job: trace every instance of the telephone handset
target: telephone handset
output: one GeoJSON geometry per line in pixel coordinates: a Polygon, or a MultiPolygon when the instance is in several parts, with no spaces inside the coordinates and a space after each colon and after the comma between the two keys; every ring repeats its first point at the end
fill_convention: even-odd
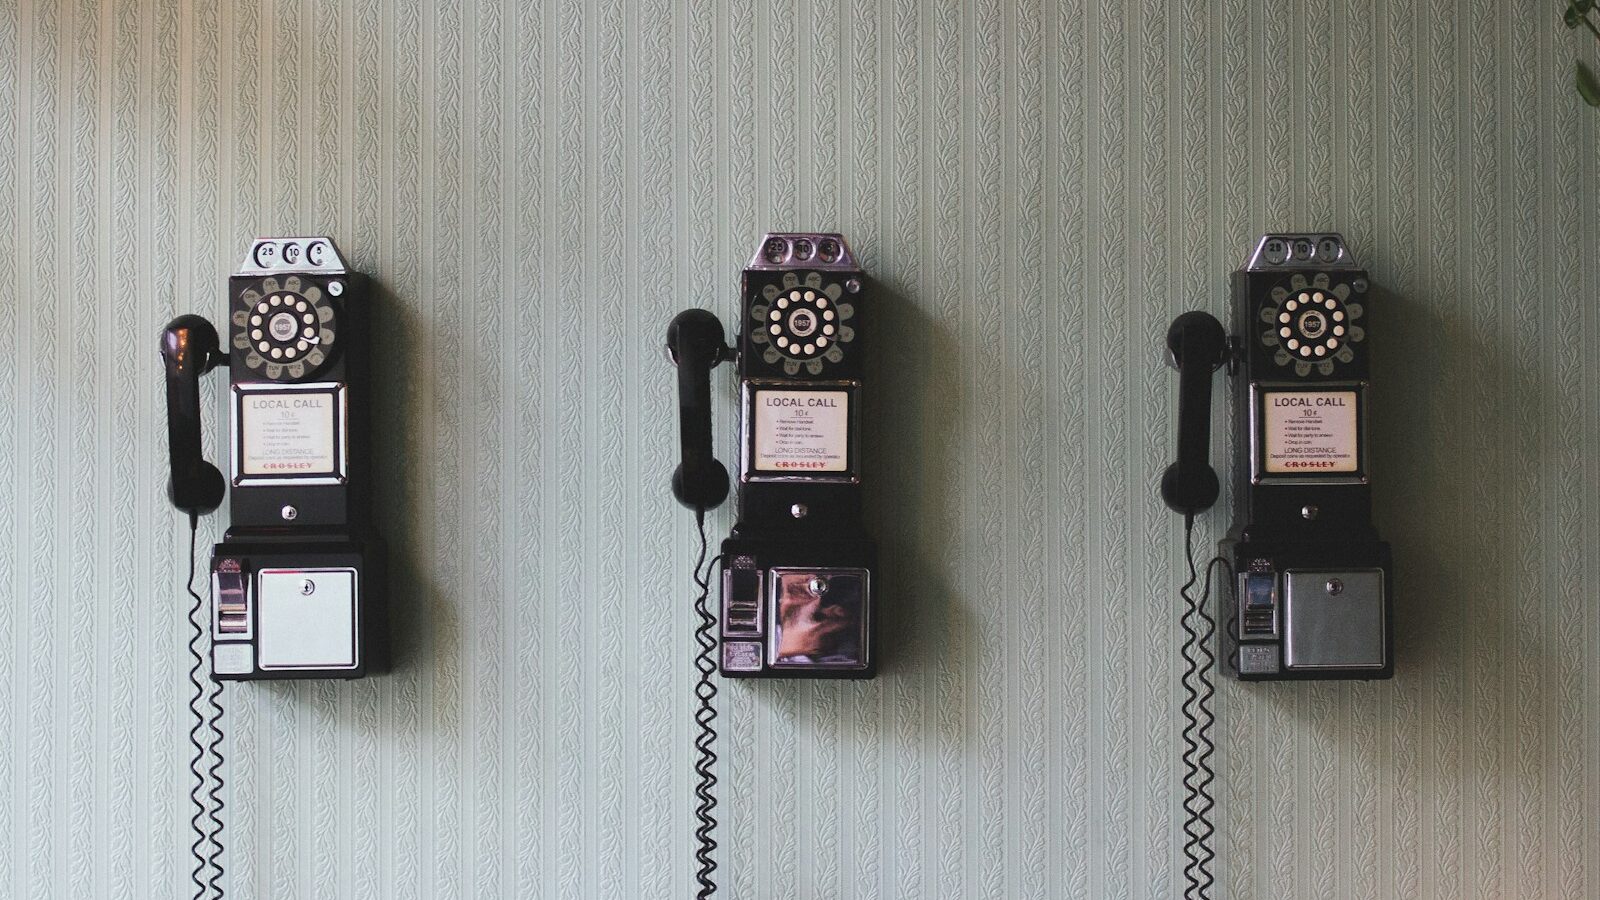
{"type": "Polygon", "coordinates": [[[730,489],[727,469],[713,456],[711,429],[710,371],[728,355],[722,324],[713,313],[702,309],[689,309],[677,315],[669,325],[667,341],[669,355],[678,370],[681,463],[672,475],[672,489],[675,497],[686,506],[701,511],[720,506],[730,489]]]}
{"type": "Polygon", "coordinates": [[[862,526],[859,435],[862,359],[858,331],[865,276],[841,235],[817,233],[766,234],[742,276],[740,345],[733,354],[723,344],[723,329],[714,315],[704,310],[686,310],[669,325],[667,350],[678,367],[682,460],[672,479],[679,502],[702,512],[719,504],[726,495],[728,475],[712,455],[709,371],[723,359],[735,357],[741,386],[736,525],[721,547],[721,591],[718,668],[727,677],[872,677],[875,670],[872,605],[876,548],[862,526]]]}
{"type": "Polygon", "coordinates": [[[1187,313],[1175,320],[1168,342],[1181,373],[1179,459],[1163,478],[1163,496],[1173,509],[1191,515],[1211,505],[1203,484],[1212,474],[1204,461],[1209,412],[1199,406],[1209,393],[1209,372],[1227,361],[1235,375],[1235,413],[1245,444],[1234,465],[1235,524],[1224,546],[1235,584],[1222,591],[1222,656],[1230,673],[1243,680],[1383,678],[1392,677],[1392,564],[1388,544],[1380,540],[1372,523],[1367,424],[1370,372],[1367,336],[1370,283],[1338,234],[1264,235],[1232,281],[1236,342],[1219,357],[1217,339],[1221,327],[1205,313],[1187,313]]]}
{"type": "Polygon", "coordinates": [[[175,319],[162,331],[160,349],[166,371],[168,436],[170,469],[169,498],[175,507],[194,516],[207,515],[221,504],[226,490],[224,477],[216,467],[203,458],[200,410],[200,378],[228,359],[221,351],[215,328],[205,318],[190,314],[175,319]]]}
{"type": "Polygon", "coordinates": [[[202,317],[184,314],[163,329],[159,347],[166,372],[171,501],[181,510],[198,517],[216,509],[229,489],[231,524],[212,555],[211,676],[220,680],[359,677],[380,667],[383,659],[378,608],[384,583],[382,542],[373,530],[368,509],[368,420],[367,279],[348,268],[331,238],[257,239],[229,283],[228,353],[219,348],[216,330],[202,317]],[[200,378],[225,361],[230,372],[229,476],[202,458],[200,378]]]}
{"type": "Polygon", "coordinates": [[[1230,352],[1229,341],[1219,321],[1204,312],[1192,311],[1179,316],[1168,329],[1167,340],[1170,362],[1180,372],[1178,459],[1164,471],[1161,486],[1162,497],[1169,507],[1186,515],[1198,514],[1214,505],[1220,490],[1219,479],[1209,463],[1211,411],[1212,373],[1226,363],[1230,352]]]}

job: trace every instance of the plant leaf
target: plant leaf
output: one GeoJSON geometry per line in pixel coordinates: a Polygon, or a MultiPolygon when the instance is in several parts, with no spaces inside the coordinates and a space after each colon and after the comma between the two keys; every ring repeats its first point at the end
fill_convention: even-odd
{"type": "Polygon", "coordinates": [[[1600,107],[1600,80],[1596,79],[1594,72],[1582,61],[1576,63],[1575,81],[1578,92],[1585,102],[1592,107],[1600,107]]]}
{"type": "Polygon", "coordinates": [[[1564,24],[1570,29],[1576,29],[1582,20],[1582,14],[1577,10],[1575,6],[1569,4],[1563,15],[1564,24]]]}

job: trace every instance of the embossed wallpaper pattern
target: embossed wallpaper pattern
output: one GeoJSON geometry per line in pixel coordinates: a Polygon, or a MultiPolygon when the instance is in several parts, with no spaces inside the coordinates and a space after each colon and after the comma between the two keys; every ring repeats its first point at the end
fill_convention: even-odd
{"type": "MultiPolygon", "coordinates": [[[[1387,295],[1375,308],[1378,517],[1398,560],[1398,676],[1387,684],[1222,685],[1218,698],[1220,898],[1589,898],[1600,896],[1600,411],[1600,266],[1596,260],[1600,120],[1570,90],[1571,39],[1554,0],[1304,0],[788,3],[589,0],[412,4],[362,0],[0,0],[0,897],[180,897],[187,874],[185,523],[166,505],[158,327],[178,310],[223,316],[225,280],[253,235],[326,232],[379,281],[381,508],[393,550],[400,668],[362,683],[228,686],[228,882],[231,898],[686,897],[691,892],[691,517],[668,496],[677,424],[663,328],[678,308],[706,304],[732,321],[738,272],[764,228],[842,229],[874,275],[871,513],[885,556],[885,673],[870,684],[725,684],[721,702],[724,896],[742,898],[1172,898],[1180,893],[1178,701],[1181,525],[1154,493],[1172,449],[1176,376],[1162,365],[1161,334],[1183,307],[1226,311],[1226,279],[1261,230],[1341,229],[1387,295]]],[[[732,374],[717,371],[720,435],[731,435],[732,374]]],[[[1207,542],[1226,526],[1220,511],[1201,520],[1207,542]]],[[[219,421],[224,379],[206,387],[219,421]]]]}

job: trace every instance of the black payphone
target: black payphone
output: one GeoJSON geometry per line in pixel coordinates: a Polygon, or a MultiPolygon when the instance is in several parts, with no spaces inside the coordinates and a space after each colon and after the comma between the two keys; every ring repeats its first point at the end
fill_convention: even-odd
{"type": "MultiPolygon", "coordinates": [[[[255,241],[228,286],[229,312],[226,351],[209,321],[197,315],[178,316],[161,332],[160,351],[165,366],[172,503],[190,517],[191,528],[230,495],[230,524],[210,559],[210,603],[200,617],[209,624],[209,655],[196,638],[196,777],[202,757],[214,753],[220,766],[217,689],[212,689],[209,718],[200,713],[200,671],[208,666],[211,680],[357,678],[383,668],[384,546],[369,515],[369,280],[350,269],[330,237],[264,238],[255,241]],[[201,443],[201,376],[226,362],[229,372],[228,476],[203,458],[201,443]],[[198,731],[211,728],[210,743],[202,747],[198,731]]],[[[197,845],[197,897],[204,863],[216,864],[219,847],[201,864],[197,845]]],[[[220,897],[218,866],[208,888],[220,897]]],[[[214,803],[204,814],[220,830],[214,803]]]]}
{"type": "Polygon", "coordinates": [[[1391,551],[1373,527],[1367,414],[1370,392],[1370,281],[1338,233],[1265,234],[1232,280],[1234,336],[1207,312],[1187,312],[1175,319],[1166,336],[1171,363],[1180,373],[1178,459],[1164,471],[1160,489],[1167,506],[1184,515],[1188,579],[1180,591],[1185,600],[1184,749],[1188,898],[1203,898],[1210,885],[1212,711],[1211,638],[1220,631],[1220,657],[1227,673],[1242,680],[1383,679],[1393,675],[1391,551]],[[1206,569],[1200,596],[1190,593],[1200,578],[1193,547],[1194,517],[1217,501],[1221,485],[1209,462],[1212,376],[1225,366],[1234,380],[1236,432],[1242,440],[1233,464],[1234,525],[1206,569]],[[1215,570],[1226,571],[1217,619],[1204,608],[1215,570]]]}
{"type": "Polygon", "coordinates": [[[713,807],[713,671],[731,677],[871,678],[877,665],[873,636],[876,545],[863,528],[861,504],[861,320],[866,278],[842,235],[831,233],[774,233],[765,235],[742,276],[738,349],[726,347],[723,326],[714,314],[697,308],[677,315],[668,328],[667,349],[678,370],[682,460],[672,478],[674,496],[697,513],[703,548],[694,573],[699,587],[699,740],[699,897],[711,895],[713,807]],[[728,495],[728,473],[712,452],[709,370],[729,358],[735,359],[740,383],[739,456],[735,526],[708,567],[705,562],[704,514],[728,495]],[[720,581],[721,599],[717,616],[705,607],[714,581],[720,581]]]}
{"type": "MultiPolygon", "coordinates": [[[[838,234],[768,234],[744,273],[741,288],[742,327],[735,356],[740,383],[739,464],[736,524],[721,548],[722,567],[718,667],[728,677],[871,677],[876,663],[872,643],[872,604],[875,545],[862,526],[859,434],[861,371],[859,328],[864,274],[838,234]]],[[[683,460],[672,481],[679,500],[698,511],[717,505],[727,492],[727,473],[711,454],[708,371],[728,354],[720,322],[705,310],[689,310],[674,319],[668,334],[669,351],[679,367],[683,460]]]]}
{"type": "Polygon", "coordinates": [[[1167,343],[1181,375],[1179,458],[1164,474],[1162,490],[1168,505],[1189,517],[1211,506],[1218,484],[1208,464],[1210,372],[1226,363],[1235,377],[1235,414],[1244,443],[1233,462],[1235,523],[1223,548],[1236,582],[1222,592],[1222,657],[1229,673],[1243,680],[1386,678],[1392,676],[1392,566],[1389,547],[1373,527],[1367,419],[1370,390],[1369,281],[1338,234],[1265,235],[1233,281],[1235,339],[1225,341],[1220,325],[1204,313],[1188,313],[1174,321],[1167,343]]]}
{"type": "Polygon", "coordinates": [[[220,350],[213,327],[193,314],[176,318],[162,333],[161,352],[166,364],[172,501],[194,517],[214,510],[223,498],[224,478],[200,453],[200,376],[225,360],[229,367],[229,458],[230,528],[212,553],[211,675],[220,680],[360,677],[383,663],[378,607],[384,579],[382,542],[372,527],[369,506],[367,280],[349,269],[330,238],[258,239],[229,284],[228,353],[220,350]]]}

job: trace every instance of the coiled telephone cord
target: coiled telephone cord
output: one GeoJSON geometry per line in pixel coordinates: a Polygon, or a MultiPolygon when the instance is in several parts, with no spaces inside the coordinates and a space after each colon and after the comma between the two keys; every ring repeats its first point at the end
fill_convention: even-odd
{"type": "Polygon", "coordinates": [[[220,725],[223,710],[220,704],[221,684],[211,680],[209,693],[206,687],[202,616],[205,598],[194,588],[198,516],[190,515],[191,530],[186,588],[192,602],[189,619],[193,631],[189,645],[192,662],[189,678],[193,691],[189,706],[195,719],[188,738],[194,751],[189,768],[194,780],[191,796],[194,809],[191,825],[195,839],[190,849],[194,862],[191,880],[195,887],[194,900],[223,897],[222,836],[223,825],[220,814],[224,806],[221,744],[223,736],[220,725]],[[212,759],[210,766],[202,766],[208,756],[212,759]]]}
{"type": "Polygon", "coordinates": [[[696,510],[696,519],[699,536],[699,551],[694,570],[694,579],[699,591],[694,603],[699,622],[694,638],[700,649],[694,662],[699,676],[694,690],[698,703],[695,719],[698,732],[694,742],[697,757],[694,769],[699,779],[694,792],[697,802],[694,813],[698,824],[694,833],[698,846],[695,855],[697,866],[695,878],[698,885],[697,900],[707,900],[717,889],[712,876],[718,866],[713,855],[718,845],[712,834],[718,822],[713,814],[717,802],[714,792],[717,782],[714,766],[718,758],[713,746],[718,735],[712,724],[717,716],[713,703],[718,687],[711,677],[716,672],[714,631],[717,621],[708,608],[712,573],[721,556],[707,560],[708,547],[704,510],[696,510]]]}
{"type": "Polygon", "coordinates": [[[1186,638],[1181,648],[1185,665],[1181,681],[1185,696],[1181,709],[1185,724],[1182,731],[1185,794],[1184,809],[1185,900],[1208,900],[1214,880],[1211,867],[1216,855],[1211,844],[1215,829],[1209,815],[1216,804],[1210,790],[1216,776],[1210,762],[1216,748],[1212,736],[1215,719],[1212,703],[1215,695],[1214,672],[1216,657],[1210,646],[1216,630],[1216,621],[1205,609],[1210,596],[1212,571],[1219,564],[1228,569],[1228,561],[1219,555],[1206,563],[1203,592],[1197,597],[1191,592],[1200,578],[1194,554],[1194,516],[1185,516],[1185,552],[1189,575],[1179,592],[1185,602],[1182,625],[1186,638]]]}

